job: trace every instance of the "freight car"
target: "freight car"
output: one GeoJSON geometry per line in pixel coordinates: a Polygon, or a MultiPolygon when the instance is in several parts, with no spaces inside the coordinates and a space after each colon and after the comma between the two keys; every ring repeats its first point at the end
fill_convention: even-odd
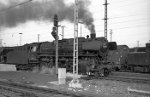
{"type": "MultiPolygon", "coordinates": [[[[93,36],[91,38],[87,37],[88,38],[80,37],[78,38],[79,44],[78,43],[79,57],[79,73],[87,73],[90,75],[101,76],[107,76],[113,67],[113,65],[107,62],[107,59],[108,51],[116,48],[116,43],[108,43],[108,41],[103,37],[96,37],[92,32],[91,36],[93,36]]],[[[46,68],[53,68],[55,65],[55,41],[51,42],[46,42],[36,43],[26,44],[22,46],[15,47],[13,51],[9,52],[7,55],[7,61],[6,63],[12,64],[16,64],[17,69],[26,70],[36,70],[41,71],[48,72],[49,69],[46,68]],[[44,70],[47,69],[47,71],[44,70]]],[[[59,45],[58,50],[59,48],[59,54],[58,67],[63,67],[67,68],[67,72],[72,71],[73,65],[73,38],[69,38],[71,39],[63,39],[58,41],[59,45]]]]}
{"type": "Polygon", "coordinates": [[[126,71],[135,72],[150,73],[150,43],[148,43],[147,42],[146,47],[143,47],[135,48],[131,50],[130,51],[127,56],[126,65],[126,71]]]}

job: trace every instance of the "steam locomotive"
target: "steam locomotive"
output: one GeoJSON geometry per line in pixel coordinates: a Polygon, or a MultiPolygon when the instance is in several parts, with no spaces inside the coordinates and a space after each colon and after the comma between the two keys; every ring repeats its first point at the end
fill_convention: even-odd
{"type": "MultiPolygon", "coordinates": [[[[78,39],[79,63],[79,73],[83,73],[83,74],[87,73],[90,75],[101,76],[107,76],[113,67],[113,65],[109,62],[107,60],[108,51],[116,49],[117,45],[115,42],[108,42],[106,38],[102,37],[96,37],[96,35],[95,33],[91,33],[91,37],[87,36],[86,38],[82,37],[79,37],[78,39]]],[[[2,61],[8,64],[15,64],[18,71],[19,70],[33,70],[35,69],[40,71],[45,68],[51,68],[55,67],[55,41],[51,42],[44,42],[27,44],[20,46],[12,47],[12,49],[5,54],[5,58],[1,58],[2,61]]],[[[74,39],[72,38],[68,38],[70,39],[63,39],[58,41],[59,46],[58,49],[58,67],[64,67],[66,68],[68,72],[72,71],[73,65],[73,43],[74,39]]],[[[1,52],[1,57],[4,57],[1,52]]]]}

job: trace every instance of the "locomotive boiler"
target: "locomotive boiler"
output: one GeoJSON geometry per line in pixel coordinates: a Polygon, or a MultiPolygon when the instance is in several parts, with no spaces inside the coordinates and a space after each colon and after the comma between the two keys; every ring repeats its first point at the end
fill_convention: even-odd
{"type": "MultiPolygon", "coordinates": [[[[113,65],[109,64],[108,64],[107,60],[108,50],[110,50],[112,49],[111,45],[112,46],[116,48],[116,44],[112,43],[108,43],[107,39],[106,39],[103,37],[96,37],[96,33],[95,35],[91,34],[91,38],[87,37],[88,38],[80,37],[78,38],[79,44],[78,42],[79,58],[79,73],[92,75],[99,76],[105,76],[109,74],[109,71],[111,71],[113,65]]],[[[44,42],[36,43],[26,44],[22,46],[14,47],[13,51],[7,53],[7,61],[6,63],[16,64],[17,69],[20,70],[32,70],[37,69],[35,70],[49,72],[48,70],[55,67],[55,41],[51,42],[44,42]]],[[[68,38],[70,39],[63,39],[58,41],[59,46],[58,49],[58,67],[65,67],[67,70],[67,72],[72,72],[73,66],[73,43],[74,39],[72,38],[68,38]]]]}

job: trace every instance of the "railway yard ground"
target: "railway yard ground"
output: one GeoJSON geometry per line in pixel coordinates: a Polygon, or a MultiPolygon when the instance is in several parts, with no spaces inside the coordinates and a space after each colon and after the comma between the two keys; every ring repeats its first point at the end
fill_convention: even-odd
{"type": "MultiPolygon", "coordinates": [[[[70,77],[66,79],[66,84],[60,85],[52,84],[52,82],[54,82],[58,81],[57,76],[55,76],[48,74],[44,74],[32,72],[22,71],[9,71],[2,72],[1,70],[0,75],[0,97],[48,97],[47,95],[51,95],[49,97],[150,97],[150,83],[140,82],[131,82],[111,79],[111,76],[109,80],[109,78],[92,79],[88,80],[80,78],[79,80],[82,85],[82,88],[76,89],[78,88],[73,88],[69,87],[69,82],[70,84],[71,79],[70,77]],[[46,91],[45,95],[43,95],[37,94],[40,92],[33,93],[29,93],[29,91],[28,89],[28,93],[25,94],[18,91],[14,91],[7,88],[6,87],[4,88],[2,84],[7,84],[5,83],[17,84],[18,86],[20,85],[24,87],[31,87],[39,90],[44,90],[46,91]],[[56,93],[56,95],[52,95],[48,94],[49,91],[53,91],[52,90],[56,93]]],[[[113,72],[112,77],[121,76],[122,74],[128,77],[128,73],[114,73],[113,72]]],[[[147,74],[142,74],[144,75],[142,79],[145,79],[150,81],[150,76],[147,74]]],[[[139,77],[139,75],[135,73],[131,73],[133,74],[129,74],[129,75],[135,77],[133,78],[139,77]]]]}

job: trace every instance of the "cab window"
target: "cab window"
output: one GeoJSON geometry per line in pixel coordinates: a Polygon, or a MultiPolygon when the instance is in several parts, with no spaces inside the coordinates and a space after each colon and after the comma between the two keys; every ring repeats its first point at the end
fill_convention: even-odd
{"type": "Polygon", "coordinates": [[[37,51],[37,47],[36,46],[32,46],[30,50],[32,52],[36,52],[37,51]]]}

